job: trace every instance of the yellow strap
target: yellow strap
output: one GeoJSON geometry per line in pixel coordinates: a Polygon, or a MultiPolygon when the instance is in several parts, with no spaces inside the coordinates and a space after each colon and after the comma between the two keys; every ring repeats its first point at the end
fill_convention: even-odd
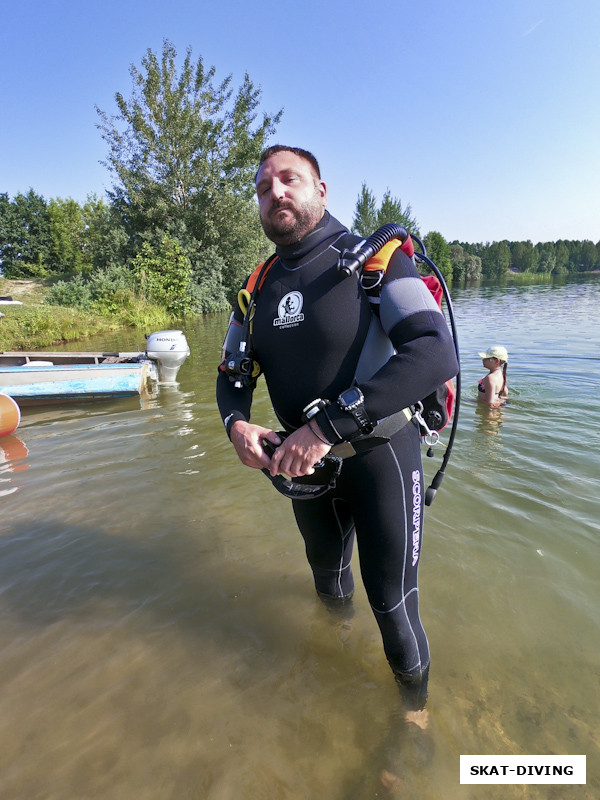
{"type": "MultiPolygon", "coordinates": [[[[251,293],[246,289],[241,289],[238,294],[238,303],[244,317],[246,316],[248,308],[250,304],[251,300],[251,293]]],[[[251,312],[249,322],[249,330],[252,334],[253,319],[256,309],[253,305],[251,312]]]]}
{"type": "Polygon", "coordinates": [[[245,289],[241,289],[238,294],[238,303],[243,315],[247,314],[247,310],[251,299],[251,293],[245,289]]]}

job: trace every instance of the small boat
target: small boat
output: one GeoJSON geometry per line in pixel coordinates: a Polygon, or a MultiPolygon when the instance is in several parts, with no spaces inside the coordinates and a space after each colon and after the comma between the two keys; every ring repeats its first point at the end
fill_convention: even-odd
{"type": "Polygon", "coordinates": [[[0,296],[0,305],[23,305],[22,301],[13,300],[12,296],[6,295],[8,296],[0,296]]]}
{"type": "Polygon", "coordinates": [[[8,351],[0,352],[0,392],[11,397],[20,405],[31,405],[151,394],[159,384],[176,382],[177,373],[191,351],[182,331],[169,330],[152,333],[148,336],[146,350],[142,352],[70,352],[8,351]]]}

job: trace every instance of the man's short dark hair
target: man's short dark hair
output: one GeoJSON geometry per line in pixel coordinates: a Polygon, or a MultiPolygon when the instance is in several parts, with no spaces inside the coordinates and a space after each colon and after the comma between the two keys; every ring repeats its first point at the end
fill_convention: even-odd
{"type": "Polygon", "coordinates": [[[301,148],[276,144],[265,149],[260,156],[259,167],[257,174],[264,162],[273,155],[279,152],[290,152],[309,162],[319,180],[321,179],[320,168],[316,157],[310,152],[301,148]]]}

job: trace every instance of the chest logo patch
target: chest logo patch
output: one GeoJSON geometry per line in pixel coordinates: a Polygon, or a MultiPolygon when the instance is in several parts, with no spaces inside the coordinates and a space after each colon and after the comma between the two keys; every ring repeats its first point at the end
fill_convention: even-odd
{"type": "Polygon", "coordinates": [[[286,294],[279,303],[277,311],[278,315],[273,321],[273,325],[281,328],[292,327],[297,325],[304,320],[304,314],[302,313],[303,301],[303,295],[297,291],[293,291],[286,294]]]}

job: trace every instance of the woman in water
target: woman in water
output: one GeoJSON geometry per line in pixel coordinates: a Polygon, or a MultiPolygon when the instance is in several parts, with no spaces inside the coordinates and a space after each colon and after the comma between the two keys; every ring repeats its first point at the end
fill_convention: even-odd
{"type": "Polygon", "coordinates": [[[508,354],[506,348],[495,344],[486,351],[478,354],[483,360],[483,366],[488,370],[488,374],[478,381],[478,401],[485,403],[493,407],[496,407],[504,403],[508,395],[507,380],[507,370],[508,354]]]}

